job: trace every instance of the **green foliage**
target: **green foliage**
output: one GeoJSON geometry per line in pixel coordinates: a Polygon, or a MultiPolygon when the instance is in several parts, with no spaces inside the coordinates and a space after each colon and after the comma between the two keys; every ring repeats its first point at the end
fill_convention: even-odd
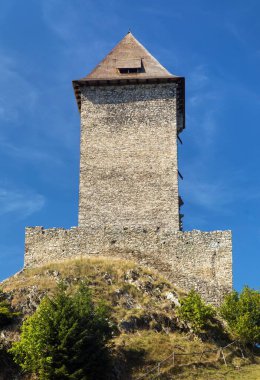
{"type": "Polygon", "coordinates": [[[212,306],[206,305],[199,295],[195,290],[191,290],[188,295],[180,300],[180,306],[178,309],[178,314],[180,318],[189,323],[195,332],[198,333],[202,331],[213,317],[215,312],[212,306]]]}
{"type": "Polygon", "coordinates": [[[222,305],[220,308],[220,312],[222,316],[227,322],[230,331],[234,338],[239,340],[245,344],[252,344],[260,342],[260,292],[245,286],[240,294],[235,291],[232,292],[226,296],[222,305]]]}
{"type": "Polygon", "coordinates": [[[108,319],[108,309],[102,304],[95,307],[91,299],[91,295],[89,290],[84,284],[80,285],[78,289],[74,295],[68,295],[66,290],[63,284],[61,284],[56,295],[51,299],[47,297],[43,299],[34,315],[30,317],[23,323],[20,341],[13,344],[10,351],[14,356],[14,360],[25,371],[37,374],[41,380],[71,379],[76,380],[109,379],[110,360],[108,349],[106,345],[111,337],[112,331],[108,319]]]}
{"type": "Polygon", "coordinates": [[[10,302],[9,302],[5,299],[5,295],[1,289],[0,290],[0,328],[1,328],[8,324],[12,322],[13,320],[13,319],[19,314],[12,311],[11,308],[10,302]]]}

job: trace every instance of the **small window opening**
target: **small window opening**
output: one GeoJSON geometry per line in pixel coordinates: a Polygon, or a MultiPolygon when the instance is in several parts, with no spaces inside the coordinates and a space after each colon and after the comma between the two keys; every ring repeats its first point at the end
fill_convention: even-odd
{"type": "Polygon", "coordinates": [[[120,74],[132,74],[141,73],[145,72],[145,71],[142,60],[141,58],[137,58],[133,59],[122,59],[116,60],[116,67],[118,70],[120,74]]]}
{"type": "Polygon", "coordinates": [[[136,73],[140,73],[142,72],[142,68],[119,68],[119,72],[122,74],[136,73]]]}

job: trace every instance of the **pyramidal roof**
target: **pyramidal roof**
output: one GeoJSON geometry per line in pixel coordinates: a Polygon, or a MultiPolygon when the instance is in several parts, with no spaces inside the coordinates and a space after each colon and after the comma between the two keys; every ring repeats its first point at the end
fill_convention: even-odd
{"type": "Polygon", "coordinates": [[[130,31],[115,47],[94,69],[91,73],[82,79],[89,80],[98,80],[102,79],[107,80],[115,79],[132,78],[164,78],[175,77],[167,71],[144,47],[133,35],[130,31]]]}
{"type": "Polygon", "coordinates": [[[181,86],[184,90],[184,79],[185,78],[173,75],[162,66],[133,35],[130,31],[126,35],[98,65],[94,69],[90,74],[80,79],[72,81],[79,110],[81,109],[81,86],[87,85],[90,86],[116,84],[147,83],[170,82],[174,81],[175,82],[182,83],[181,86]]]}

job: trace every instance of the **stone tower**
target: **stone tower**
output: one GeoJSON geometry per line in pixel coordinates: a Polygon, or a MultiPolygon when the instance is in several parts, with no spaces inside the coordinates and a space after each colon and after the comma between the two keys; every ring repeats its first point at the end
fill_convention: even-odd
{"type": "Polygon", "coordinates": [[[80,179],[79,210],[79,225],[93,229],[109,227],[147,227],[161,229],[180,230],[179,208],[181,200],[178,193],[177,136],[184,128],[184,78],[172,75],[137,41],[130,31],[92,72],[82,79],[73,81],[74,88],[81,116],[80,179]]]}
{"type": "Polygon", "coordinates": [[[100,255],[105,257],[129,259],[157,270],[176,286],[187,291],[194,288],[201,294],[206,301],[216,304],[220,302],[224,294],[232,289],[232,244],[231,231],[182,231],[179,211],[182,201],[178,193],[178,175],[177,144],[178,134],[184,129],[184,78],[171,75],[129,32],[123,39],[90,74],[82,79],[73,81],[74,89],[81,117],[80,174],[79,226],[68,229],[59,228],[27,227],[25,243],[25,267],[39,266],[52,261],[62,260],[73,257],[100,255]]]}

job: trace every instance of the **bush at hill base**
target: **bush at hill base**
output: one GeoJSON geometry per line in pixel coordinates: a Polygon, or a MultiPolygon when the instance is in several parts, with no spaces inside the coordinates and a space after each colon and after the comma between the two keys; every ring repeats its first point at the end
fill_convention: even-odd
{"type": "Polygon", "coordinates": [[[103,304],[95,307],[92,301],[89,289],[82,283],[74,295],[68,295],[65,286],[61,283],[58,288],[58,292],[53,298],[45,297],[41,302],[36,312],[23,323],[19,342],[14,343],[10,351],[14,356],[15,362],[19,364],[24,371],[38,375],[40,380],[46,380],[67,379],[80,380],[109,379],[110,367],[110,362],[109,351],[106,345],[111,337],[112,330],[109,323],[107,309],[103,304]]]}
{"type": "Polygon", "coordinates": [[[180,306],[178,309],[178,314],[181,319],[190,324],[194,331],[197,333],[201,332],[207,324],[215,314],[215,312],[212,306],[205,304],[201,297],[195,290],[191,290],[188,295],[180,300],[180,306]]]}
{"type": "Polygon", "coordinates": [[[226,320],[230,332],[234,338],[240,341],[244,344],[255,345],[256,343],[260,343],[260,292],[245,286],[240,294],[236,290],[227,295],[220,309],[221,316],[226,320]]]}

